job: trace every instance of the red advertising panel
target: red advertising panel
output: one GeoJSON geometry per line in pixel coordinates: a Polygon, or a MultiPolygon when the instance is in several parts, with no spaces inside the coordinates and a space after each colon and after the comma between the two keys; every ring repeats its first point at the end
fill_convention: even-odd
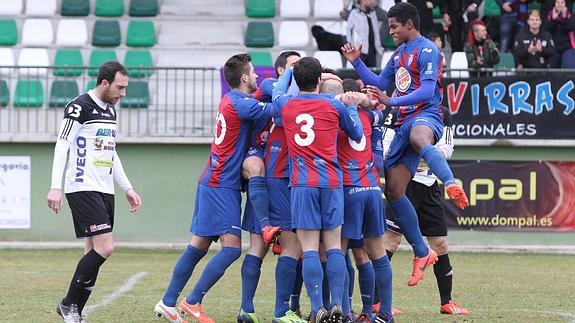
{"type": "Polygon", "coordinates": [[[450,165],[456,178],[464,188],[468,195],[470,204],[465,210],[460,210],[445,197],[443,205],[446,211],[448,226],[452,229],[468,229],[502,231],[575,231],[575,162],[475,161],[450,161],[450,165]]]}

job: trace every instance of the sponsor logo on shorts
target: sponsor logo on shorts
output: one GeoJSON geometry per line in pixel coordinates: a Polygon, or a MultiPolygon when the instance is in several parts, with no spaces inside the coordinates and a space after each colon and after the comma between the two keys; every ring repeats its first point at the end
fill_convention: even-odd
{"type": "Polygon", "coordinates": [[[417,118],[416,118],[414,122],[422,122],[429,123],[429,119],[423,117],[419,117],[417,118]]]}
{"type": "Polygon", "coordinates": [[[89,227],[90,232],[95,232],[103,230],[110,229],[111,227],[111,225],[109,224],[97,224],[99,225],[94,224],[89,227]]]}
{"type": "Polygon", "coordinates": [[[373,186],[371,187],[355,187],[351,188],[348,190],[348,194],[352,195],[358,193],[368,191],[381,191],[381,188],[378,186],[373,186]]]}

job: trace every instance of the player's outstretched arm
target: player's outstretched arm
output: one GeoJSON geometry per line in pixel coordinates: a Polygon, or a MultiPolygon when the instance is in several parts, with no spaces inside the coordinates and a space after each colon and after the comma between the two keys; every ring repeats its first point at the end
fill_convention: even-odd
{"type": "Polygon", "coordinates": [[[281,111],[287,102],[291,99],[291,95],[287,95],[289,84],[292,78],[293,70],[292,68],[287,68],[284,73],[280,78],[274,88],[272,94],[272,102],[276,109],[279,109],[281,116],[281,111]]]}
{"type": "Polygon", "coordinates": [[[389,105],[394,106],[403,106],[414,105],[428,100],[433,96],[436,86],[437,80],[426,79],[421,81],[421,86],[417,89],[410,93],[404,96],[391,98],[389,100],[389,105]]]}
{"type": "Polygon", "coordinates": [[[383,70],[380,75],[378,75],[371,71],[359,58],[361,54],[361,46],[357,47],[357,48],[349,43],[344,45],[341,49],[343,54],[346,59],[351,62],[354,68],[362,80],[365,85],[373,85],[378,87],[384,91],[394,79],[394,61],[395,60],[391,59],[383,70]]]}
{"type": "Polygon", "coordinates": [[[339,114],[340,118],[340,127],[347,135],[350,139],[358,141],[361,140],[363,136],[363,129],[361,121],[358,114],[357,107],[359,100],[356,96],[351,93],[345,93],[342,97],[342,102],[336,100],[334,99],[330,100],[332,104],[337,110],[339,114]],[[343,102],[347,105],[345,106],[341,103],[343,102]]]}

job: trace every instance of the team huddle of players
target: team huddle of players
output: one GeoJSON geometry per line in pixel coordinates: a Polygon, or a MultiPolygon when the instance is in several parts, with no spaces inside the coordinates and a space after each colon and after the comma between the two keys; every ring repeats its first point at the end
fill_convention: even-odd
{"type": "Polygon", "coordinates": [[[180,312],[199,322],[214,322],[201,305],[203,297],[241,254],[241,229],[250,232],[250,247],[241,267],[242,299],[237,322],[258,322],[253,302],[261,271],[262,260],[273,243],[273,251],[279,255],[275,271],[276,292],[273,322],[392,322],[392,274],[389,258],[384,247],[385,219],[380,175],[386,178],[385,194],[398,226],[412,247],[415,255],[413,271],[408,284],[413,287],[423,278],[424,270],[436,262],[439,255],[425,244],[418,223],[416,210],[404,193],[422,159],[444,184],[448,195],[457,206],[464,209],[468,203],[464,192],[456,183],[444,157],[433,145],[442,137],[444,125],[441,103],[441,55],[432,42],[420,36],[418,10],[406,3],[399,3],[388,12],[391,33],[399,47],[380,75],[373,74],[360,60],[361,48],[347,43],[341,50],[367,86],[365,92],[347,91],[338,77],[324,70],[317,58],[302,57],[296,52],[283,52],[275,63],[278,79],[266,79],[257,87],[257,77],[248,54],[234,55],[225,62],[224,76],[232,90],[223,97],[218,108],[215,133],[207,165],[199,179],[191,228],[192,240],[175,265],[170,282],[162,299],[155,306],[155,314],[172,322],[183,322],[180,312]],[[372,316],[371,309],[372,296],[366,297],[368,305],[357,318],[352,316],[349,295],[350,281],[345,256],[349,241],[357,247],[358,240],[369,259],[373,276],[371,283],[381,304],[372,316]],[[177,299],[199,261],[203,258],[212,242],[219,240],[222,247],[209,261],[189,295],[177,303],[177,299]],[[311,305],[310,315],[303,318],[291,295],[299,293],[298,274],[302,276],[311,305]],[[393,127],[396,133],[384,158],[382,145],[383,126],[393,127]],[[241,221],[241,189],[247,190],[248,202],[241,221]],[[395,95],[390,98],[384,90],[395,81],[395,95]]]}

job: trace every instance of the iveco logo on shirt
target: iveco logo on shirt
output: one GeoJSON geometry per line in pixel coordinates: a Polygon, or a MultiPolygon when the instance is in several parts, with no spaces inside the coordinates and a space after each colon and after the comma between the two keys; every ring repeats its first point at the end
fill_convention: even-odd
{"type": "Polygon", "coordinates": [[[116,131],[111,129],[99,128],[101,129],[98,129],[96,136],[108,136],[115,137],[116,133],[116,131]]]}
{"type": "Polygon", "coordinates": [[[86,140],[84,137],[78,136],[76,140],[76,143],[78,147],[77,151],[76,168],[76,175],[75,182],[83,182],[84,170],[85,165],[86,161],[85,159],[86,153],[86,140]]]}

